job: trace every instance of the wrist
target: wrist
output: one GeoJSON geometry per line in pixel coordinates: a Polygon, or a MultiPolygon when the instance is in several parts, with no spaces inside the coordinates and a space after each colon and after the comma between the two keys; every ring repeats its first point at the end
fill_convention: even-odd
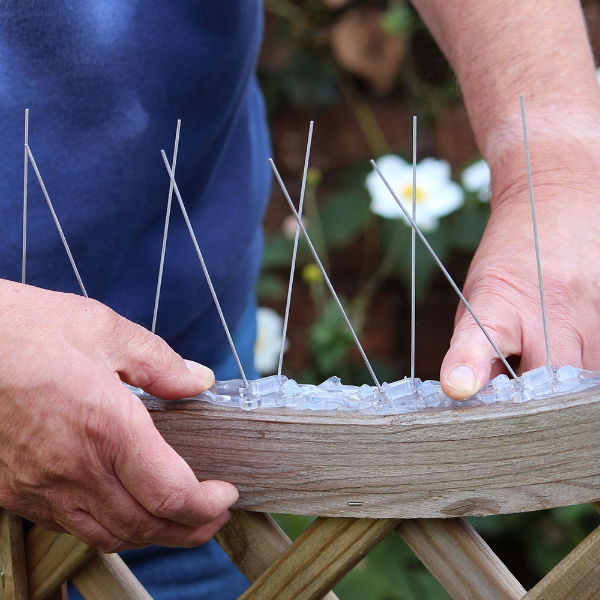
{"type": "MultiPolygon", "coordinates": [[[[576,197],[564,198],[574,192],[590,192],[589,183],[596,180],[600,171],[600,109],[597,114],[580,112],[575,115],[571,113],[533,114],[527,113],[527,127],[534,189],[544,188],[543,201],[554,199],[572,202],[576,197]]],[[[492,150],[485,155],[492,174],[492,207],[496,206],[509,199],[520,197],[529,201],[528,177],[522,124],[519,113],[510,128],[506,127],[496,132],[492,150]]]]}

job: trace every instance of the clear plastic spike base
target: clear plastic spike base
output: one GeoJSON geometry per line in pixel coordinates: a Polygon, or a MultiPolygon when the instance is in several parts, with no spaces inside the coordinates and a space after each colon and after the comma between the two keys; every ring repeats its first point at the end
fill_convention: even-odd
{"type": "MultiPolygon", "coordinates": [[[[344,385],[338,377],[331,377],[319,385],[301,384],[284,376],[280,378],[275,375],[249,381],[247,386],[242,380],[218,381],[207,391],[191,399],[218,405],[248,410],[281,408],[300,410],[327,411],[353,411],[369,414],[392,415],[433,409],[466,407],[499,403],[519,403],[578,392],[600,385],[600,371],[589,371],[568,366],[558,368],[544,366],[524,373],[516,381],[505,375],[499,375],[487,384],[476,394],[467,400],[457,401],[448,397],[442,392],[440,383],[436,381],[405,378],[392,383],[383,383],[380,389],[374,386],[364,385],[360,386],[344,385]]],[[[141,390],[133,389],[134,393],[143,394],[141,390]]]]}

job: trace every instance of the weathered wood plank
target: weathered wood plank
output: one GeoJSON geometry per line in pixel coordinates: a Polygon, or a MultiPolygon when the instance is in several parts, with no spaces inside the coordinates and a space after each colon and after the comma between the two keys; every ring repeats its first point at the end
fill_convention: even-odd
{"type": "Polygon", "coordinates": [[[254,583],[240,598],[240,600],[319,600],[388,533],[397,525],[398,521],[393,519],[384,519],[318,518],[254,583]]]}
{"type": "Polygon", "coordinates": [[[598,527],[570,553],[532,589],[525,595],[524,600],[600,600],[600,527],[598,527]]]}
{"type": "Polygon", "coordinates": [[[97,551],[67,534],[62,534],[50,531],[36,525],[28,533],[26,539],[26,553],[28,572],[29,591],[31,600],[45,600],[60,589],[63,582],[69,579],[81,568],[95,557],[97,551]]]}
{"type": "Polygon", "coordinates": [[[454,600],[519,600],[524,597],[526,591],[469,523],[462,519],[418,519],[402,521],[397,528],[398,533],[454,600]]]}
{"type": "MultiPolygon", "coordinates": [[[[236,511],[230,520],[216,536],[218,542],[245,576],[251,581],[255,580],[275,562],[288,548],[292,542],[286,534],[268,514],[236,511]]],[[[323,600],[337,600],[337,596],[333,592],[329,592],[323,600]]]]}
{"type": "Polygon", "coordinates": [[[235,511],[229,521],[216,535],[216,539],[221,546],[244,575],[252,582],[268,569],[291,544],[291,540],[268,514],[235,511]]]}
{"type": "Polygon", "coordinates": [[[68,600],[68,587],[67,582],[66,582],[61,585],[59,589],[48,597],[48,600],[68,600]]]}
{"type": "Polygon", "coordinates": [[[264,410],[246,411],[224,408],[197,401],[170,403],[149,399],[145,401],[158,428],[169,443],[185,458],[200,479],[223,479],[234,483],[241,492],[237,507],[256,511],[337,516],[419,518],[511,513],[600,500],[600,392],[588,391],[577,394],[519,404],[502,404],[383,417],[337,412],[264,410]]]}
{"type": "Polygon", "coordinates": [[[27,581],[27,573],[25,557],[22,520],[17,516],[0,508],[0,599],[5,600],[27,600],[28,596],[27,581]]]}
{"type": "Polygon", "coordinates": [[[77,572],[71,579],[76,588],[86,600],[153,600],[149,594],[120,557],[116,554],[98,554],[93,560],[77,572]]]}

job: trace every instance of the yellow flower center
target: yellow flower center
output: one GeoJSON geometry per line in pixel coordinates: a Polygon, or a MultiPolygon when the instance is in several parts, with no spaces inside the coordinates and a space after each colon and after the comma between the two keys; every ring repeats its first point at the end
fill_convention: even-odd
{"type": "MultiPolygon", "coordinates": [[[[413,188],[411,183],[407,183],[400,189],[400,197],[411,203],[412,201],[413,188]]],[[[417,185],[416,194],[416,200],[417,204],[422,203],[426,198],[426,194],[424,190],[417,185]]]]}
{"type": "Polygon", "coordinates": [[[309,284],[314,284],[320,282],[323,278],[320,270],[317,264],[313,263],[309,263],[303,268],[302,272],[302,276],[305,282],[309,284]]]}

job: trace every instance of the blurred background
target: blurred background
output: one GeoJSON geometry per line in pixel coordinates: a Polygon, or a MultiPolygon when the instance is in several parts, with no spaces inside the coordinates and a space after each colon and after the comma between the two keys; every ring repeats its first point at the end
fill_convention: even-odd
{"type": "MultiPolygon", "coordinates": [[[[296,203],[299,196],[309,119],[316,122],[305,202],[304,221],[381,380],[393,381],[408,375],[410,351],[410,229],[387,198],[368,186],[369,159],[393,154],[394,187],[410,202],[412,186],[410,175],[412,115],[419,115],[418,222],[460,286],[489,216],[489,174],[477,151],[455,77],[415,10],[404,0],[357,1],[339,0],[265,0],[265,37],[258,71],[267,104],[276,163],[296,203]]],[[[306,246],[301,242],[283,372],[303,382],[317,383],[336,374],[348,383],[368,383],[368,375],[306,246]]],[[[532,513],[472,519],[473,524],[526,588],[532,586],[598,524],[598,516],[590,506],[582,506],[532,513]]],[[[263,375],[276,371],[295,223],[281,194],[275,188],[265,220],[266,244],[258,295],[260,308],[256,366],[263,375]]],[[[390,535],[339,584],[335,590],[343,600],[437,600],[449,597],[397,536],[390,535]]],[[[457,299],[419,242],[417,248],[417,332],[416,377],[435,380],[450,338],[457,299]]],[[[596,56],[600,58],[600,3],[590,0],[583,3],[596,56]]],[[[298,536],[311,519],[281,515],[277,518],[292,537],[298,536]]]]}

